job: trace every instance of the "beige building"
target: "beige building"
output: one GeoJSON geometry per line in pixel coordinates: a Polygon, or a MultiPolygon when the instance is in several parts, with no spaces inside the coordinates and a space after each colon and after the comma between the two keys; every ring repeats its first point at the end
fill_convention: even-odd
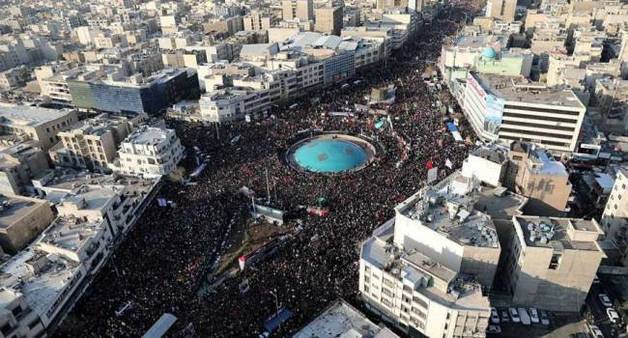
{"type": "Polygon", "coordinates": [[[26,303],[24,296],[20,293],[10,289],[0,289],[0,326],[2,329],[2,337],[25,337],[27,338],[42,337],[44,333],[44,326],[38,314],[26,303]],[[6,332],[10,334],[3,334],[6,332]]]}
{"type": "Polygon", "coordinates": [[[243,26],[245,31],[251,31],[268,30],[271,26],[271,18],[268,16],[264,16],[258,11],[251,11],[249,14],[243,17],[243,26]]]}
{"type": "Polygon", "coordinates": [[[606,256],[596,242],[603,233],[595,220],[588,221],[583,219],[549,218],[534,216],[513,216],[513,222],[515,233],[512,245],[506,253],[505,266],[505,275],[507,287],[513,296],[512,303],[527,306],[532,306],[552,311],[578,311],[584,303],[601,261],[606,256]]]}
{"type": "Polygon", "coordinates": [[[601,225],[606,234],[606,238],[614,243],[623,254],[624,265],[628,267],[628,189],[628,168],[621,168],[617,173],[614,184],[601,218],[601,225]]]}
{"type": "Polygon", "coordinates": [[[508,22],[514,21],[517,2],[516,0],[488,0],[486,7],[486,16],[502,20],[508,22]]]}
{"type": "Polygon", "coordinates": [[[505,186],[518,193],[529,198],[526,210],[535,215],[554,216],[560,216],[564,215],[571,192],[571,185],[568,172],[562,163],[553,159],[545,150],[530,144],[518,142],[512,142],[508,157],[510,161],[505,180],[505,186]]]}
{"type": "Polygon", "coordinates": [[[42,232],[51,222],[54,218],[50,203],[46,201],[27,197],[6,195],[0,197],[0,244],[5,252],[14,254],[21,250],[42,232]]]}
{"type": "Polygon", "coordinates": [[[282,6],[282,12],[283,20],[287,20],[298,19],[304,21],[314,20],[314,7],[313,0],[282,0],[281,4],[282,6]]]}
{"type": "Polygon", "coordinates": [[[59,137],[62,141],[51,149],[49,153],[52,160],[56,165],[87,169],[102,172],[108,171],[108,165],[112,163],[116,156],[117,148],[120,143],[131,131],[131,126],[125,118],[110,117],[106,114],[102,114],[97,117],[79,122],[70,129],[59,133],[59,137]]]}
{"type": "Polygon", "coordinates": [[[0,104],[0,132],[15,135],[23,139],[37,141],[42,150],[46,151],[59,141],[57,134],[62,131],[69,129],[72,124],[78,122],[78,117],[76,111],[66,110],[60,110],[37,107],[18,105],[0,104]]]}
{"type": "Polygon", "coordinates": [[[26,186],[30,184],[33,177],[38,175],[49,168],[48,160],[44,152],[38,147],[33,140],[10,145],[5,148],[0,150],[0,193],[4,194],[17,195],[22,194],[25,190],[26,186]]]}
{"type": "Polygon", "coordinates": [[[343,7],[324,7],[322,8],[317,8],[315,16],[316,16],[315,25],[315,31],[323,33],[331,34],[339,36],[341,33],[343,21],[343,7]]]}

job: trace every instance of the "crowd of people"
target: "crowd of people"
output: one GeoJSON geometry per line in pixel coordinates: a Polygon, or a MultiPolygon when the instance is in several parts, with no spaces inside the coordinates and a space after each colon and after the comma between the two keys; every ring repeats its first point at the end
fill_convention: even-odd
{"type": "MultiPolygon", "coordinates": [[[[140,336],[166,311],[179,318],[172,331],[200,337],[253,337],[263,330],[264,321],[275,313],[277,305],[290,310],[295,315],[281,326],[278,336],[289,335],[311,320],[331,302],[342,296],[359,307],[358,286],[359,245],[379,225],[393,216],[393,207],[425,184],[428,166],[438,167],[442,177],[461,165],[473,141],[472,131],[462,123],[461,132],[472,142],[456,142],[445,127],[442,110],[437,109],[436,99],[444,105],[454,104],[454,100],[445,89],[435,94],[428,91],[422,78],[423,70],[437,60],[443,39],[457,32],[468,9],[459,4],[448,9],[389,59],[385,66],[373,67],[355,75],[348,88],[333,87],[301,99],[297,107],[276,107],[270,117],[261,121],[234,123],[216,128],[187,123],[170,122],[188,150],[197,149],[208,157],[208,165],[192,185],[166,181],[158,196],[175,202],[175,207],[161,207],[153,202],[58,330],[57,336],[106,337],[140,336]],[[303,228],[280,248],[276,254],[226,280],[207,296],[199,296],[198,288],[229,245],[230,232],[235,222],[248,222],[250,201],[238,191],[245,185],[265,197],[267,180],[271,182],[273,205],[283,210],[293,210],[302,205],[313,205],[320,196],[327,200],[330,213],[327,217],[303,216],[303,228]],[[376,159],[366,168],[350,174],[329,176],[299,172],[286,165],[282,156],[300,131],[308,129],[334,130],[367,136],[379,145],[376,159]],[[373,115],[358,112],[353,116],[332,116],[326,112],[352,110],[356,104],[365,105],[371,88],[391,85],[397,87],[395,103],[383,107],[390,117],[384,127],[373,128],[373,115]],[[245,278],[250,286],[248,292],[241,294],[239,286],[245,278]],[[128,302],[129,306],[121,315],[115,311],[128,302]]],[[[188,156],[184,165],[192,171],[196,165],[194,156],[188,156]]]]}

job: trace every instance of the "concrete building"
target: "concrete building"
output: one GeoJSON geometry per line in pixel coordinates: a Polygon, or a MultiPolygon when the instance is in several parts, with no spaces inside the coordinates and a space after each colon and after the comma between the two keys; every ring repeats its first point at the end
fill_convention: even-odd
{"type": "Polygon", "coordinates": [[[251,88],[231,87],[224,89],[216,90],[203,95],[199,101],[200,113],[204,120],[208,122],[221,123],[244,119],[247,114],[253,118],[259,115],[265,115],[270,111],[271,101],[267,90],[254,90],[251,88]]]}
{"type": "Polygon", "coordinates": [[[343,7],[323,7],[315,9],[315,31],[323,33],[331,34],[339,36],[341,32],[343,21],[343,7]]]}
{"type": "Polygon", "coordinates": [[[506,278],[508,287],[513,296],[512,303],[527,306],[532,306],[551,311],[577,311],[583,305],[604,254],[596,241],[603,232],[595,220],[588,221],[583,219],[551,218],[532,216],[514,216],[513,221],[515,232],[511,247],[506,251],[506,278]]]}
{"type": "Polygon", "coordinates": [[[507,151],[504,151],[497,147],[491,148],[482,146],[469,153],[468,157],[464,160],[461,171],[463,176],[468,177],[474,177],[482,183],[495,187],[501,186],[507,171],[508,163],[507,151]]]}
{"type": "Polygon", "coordinates": [[[44,200],[37,199],[19,196],[0,195],[0,243],[3,251],[11,254],[15,254],[21,250],[40,234],[43,230],[49,226],[54,217],[50,203],[44,200]]]}
{"type": "Polygon", "coordinates": [[[271,26],[271,18],[268,16],[264,16],[258,11],[251,11],[249,14],[243,17],[243,26],[245,31],[253,31],[268,30],[271,26]]]}
{"type": "Polygon", "coordinates": [[[513,191],[529,198],[526,207],[526,211],[533,215],[554,216],[561,216],[565,214],[572,187],[569,181],[569,174],[562,163],[553,159],[545,150],[534,145],[518,142],[512,142],[508,156],[510,161],[505,179],[504,186],[508,187],[513,191]]]}
{"type": "Polygon", "coordinates": [[[129,175],[133,175],[145,177],[158,177],[169,174],[176,169],[177,165],[184,155],[184,149],[174,130],[142,126],[131,133],[122,143],[118,152],[119,159],[111,166],[114,171],[129,175]]]}
{"type": "Polygon", "coordinates": [[[62,141],[49,151],[50,157],[55,165],[86,169],[101,172],[105,172],[109,170],[108,166],[113,163],[119,145],[122,141],[131,131],[131,126],[126,118],[122,117],[112,117],[105,114],[101,114],[95,118],[84,120],[74,125],[69,130],[59,133],[59,137],[62,141]]]}
{"type": "Polygon", "coordinates": [[[464,113],[479,138],[485,140],[522,141],[530,142],[540,145],[558,153],[569,153],[575,150],[586,110],[586,106],[579,99],[572,90],[550,89],[541,84],[531,83],[520,77],[510,77],[473,73],[469,73],[461,104],[464,113]]]}
{"type": "Polygon", "coordinates": [[[307,21],[314,20],[314,7],[313,0],[282,0],[281,3],[282,8],[283,20],[291,20],[297,18],[303,21],[307,21]]]}
{"type": "Polygon", "coordinates": [[[165,109],[175,103],[184,99],[199,97],[199,87],[197,73],[192,69],[165,69],[146,78],[139,74],[127,77],[118,72],[91,71],[68,78],[67,81],[73,104],[78,108],[89,109],[106,112],[129,112],[155,114],[165,109]]]}
{"type": "Polygon", "coordinates": [[[44,326],[40,318],[37,314],[26,302],[23,295],[7,289],[4,289],[0,291],[0,299],[4,300],[0,304],[0,327],[2,327],[4,332],[11,334],[15,333],[18,336],[31,338],[41,336],[44,332],[44,326]]]}
{"type": "MultiPolygon", "coordinates": [[[[488,64],[482,67],[489,69],[496,63],[500,64],[497,68],[514,71],[513,65],[503,66],[499,56],[506,47],[508,43],[507,39],[503,37],[492,35],[481,35],[477,36],[462,36],[458,38],[449,45],[444,44],[442,48],[438,65],[445,80],[452,83],[458,79],[462,80],[466,80],[469,72],[475,70],[479,60],[488,64]]],[[[509,74],[514,76],[519,74],[526,75],[520,70],[515,74],[509,74]]],[[[529,69],[527,73],[529,76],[529,69]]]]}
{"type": "Polygon", "coordinates": [[[620,168],[617,173],[613,187],[602,215],[600,223],[606,235],[606,239],[614,243],[623,254],[624,265],[628,266],[628,235],[628,168],[620,168]]]}
{"type": "Polygon", "coordinates": [[[66,130],[73,124],[78,121],[77,112],[70,110],[60,110],[37,107],[5,104],[0,104],[0,131],[5,134],[15,135],[24,140],[35,140],[42,149],[46,151],[59,141],[57,134],[62,131],[66,130]]]}
{"type": "Polygon", "coordinates": [[[474,209],[477,199],[478,179],[465,177],[457,172],[434,186],[426,187],[395,207],[395,218],[388,221],[374,231],[373,236],[364,242],[361,249],[359,290],[368,307],[411,336],[424,335],[428,337],[484,337],[489,322],[490,304],[482,290],[491,289],[501,250],[495,227],[490,216],[474,209]]]}
{"type": "Polygon", "coordinates": [[[49,168],[48,160],[45,154],[37,145],[35,141],[20,142],[7,146],[0,150],[0,194],[19,195],[27,191],[33,177],[40,174],[49,168]]]}
{"type": "Polygon", "coordinates": [[[330,338],[350,336],[358,338],[374,337],[387,338],[400,338],[394,332],[387,328],[379,326],[371,321],[367,317],[344,300],[341,299],[334,302],[317,317],[296,333],[292,338],[309,338],[313,337],[324,338],[330,338]]]}
{"type": "Polygon", "coordinates": [[[506,22],[510,22],[514,21],[515,17],[517,2],[516,0],[488,0],[486,7],[486,16],[502,20],[506,22]]]}

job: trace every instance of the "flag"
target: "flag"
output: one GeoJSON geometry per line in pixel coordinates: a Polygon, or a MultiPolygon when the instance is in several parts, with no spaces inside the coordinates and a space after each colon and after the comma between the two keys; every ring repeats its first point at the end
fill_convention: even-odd
{"type": "Polygon", "coordinates": [[[426,168],[429,170],[433,168],[433,164],[432,160],[428,160],[428,162],[426,164],[426,168]]]}
{"type": "Polygon", "coordinates": [[[453,163],[448,159],[446,159],[445,166],[446,166],[450,169],[454,168],[453,167],[453,163]]]}

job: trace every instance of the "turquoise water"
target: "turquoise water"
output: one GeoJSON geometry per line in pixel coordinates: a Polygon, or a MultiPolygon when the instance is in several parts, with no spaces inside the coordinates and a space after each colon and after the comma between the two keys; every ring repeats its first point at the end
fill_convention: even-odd
{"type": "Polygon", "coordinates": [[[307,170],[320,173],[338,173],[354,169],[363,165],[368,161],[368,155],[366,151],[358,145],[346,140],[336,139],[315,139],[302,144],[294,153],[294,160],[298,165],[307,170]]]}

